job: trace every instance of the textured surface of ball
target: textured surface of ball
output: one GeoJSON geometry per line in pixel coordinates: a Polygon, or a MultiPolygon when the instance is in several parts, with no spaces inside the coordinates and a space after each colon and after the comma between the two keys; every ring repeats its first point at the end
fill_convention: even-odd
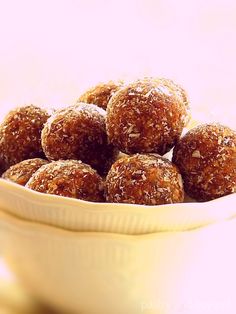
{"type": "Polygon", "coordinates": [[[49,117],[49,115],[47,111],[41,108],[31,105],[28,106],[20,107],[14,110],[10,111],[3,121],[0,127],[0,162],[3,171],[7,170],[11,166],[22,161],[27,159],[38,158],[43,158],[44,156],[41,145],[41,132],[45,123],[49,117]]]}
{"type": "Polygon", "coordinates": [[[32,177],[29,181],[26,186],[31,189],[42,193],[51,194],[67,197],[75,198],[83,200],[90,201],[99,202],[104,200],[103,181],[101,177],[97,173],[97,172],[88,165],[76,160],[60,160],[48,164],[41,167],[32,177]]]}
{"type": "Polygon", "coordinates": [[[96,106],[83,103],[79,103],[79,104],[57,111],[47,122],[42,132],[42,144],[44,152],[47,158],[52,161],[63,159],[78,159],[90,165],[102,175],[106,174],[114,160],[117,156],[118,152],[112,145],[108,145],[105,122],[106,112],[102,109],[96,106]]]}
{"type": "Polygon", "coordinates": [[[199,201],[205,201],[210,200],[229,194],[236,192],[236,132],[229,128],[218,124],[205,124],[196,127],[188,132],[179,142],[174,149],[173,157],[173,161],[179,168],[184,180],[185,189],[188,195],[199,201]]]}
{"type": "Polygon", "coordinates": [[[4,179],[24,186],[29,180],[36,171],[42,166],[48,163],[48,161],[43,159],[37,158],[33,158],[35,159],[31,159],[25,160],[21,162],[10,167],[7,171],[3,173],[2,178],[4,179]]]}
{"type": "Polygon", "coordinates": [[[182,180],[181,176],[176,166],[175,166],[168,160],[158,155],[149,154],[147,155],[135,154],[137,155],[123,157],[115,162],[112,166],[108,174],[106,181],[106,198],[108,202],[154,205],[173,203],[182,202],[184,198],[184,194],[182,180]]]}
{"type": "Polygon", "coordinates": [[[101,83],[91,88],[81,95],[78,101],[79,102],[83,102],[91,104],[94,104],[106,110],[107,106],[108,103],[110,99],[123,85],[123,81],[113,82],[115,81],[110,81],[107,83],[101,83]]]}
{"type": "Polygon", "coordinates": [[[184,90],[182,86],[176,83],[172,80],[171,79],[162,78],[156,80],[163,84],[173,91],[172,92],[180,99],[180,101],[185,105],[186,109],[186,117],[185,126],[187,126],[189,121],[190,121],[191,116],[190,111],[190,104],[187,92],[184,90]]]}
{"type": "Polygon", "coordinates": [[[130,154],[135,153],[156,153],[163,155],[171,149],[176,143],[180,137],[183,129],[189,119],[189,110],[182,92],[175,87],[174,83],[165,79],[146,78],[127,85],[119,90],[110,100],[107,109],[107,130],[109,141],[117,147],[123,152],[130,154]]]}

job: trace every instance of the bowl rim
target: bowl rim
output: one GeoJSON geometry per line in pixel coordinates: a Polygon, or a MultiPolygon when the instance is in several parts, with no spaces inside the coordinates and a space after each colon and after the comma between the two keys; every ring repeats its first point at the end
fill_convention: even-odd
{"type": "Polygon", "coordinates": [[[116,233],[98,232],[91,232],[75,231],[69,230],[54,226],[36,222],[29,221],[8,213],[0,209],[0,226],[2,222],[5,223],[12,228],[19,230],[19,229],[23,230],[20,232],[27,233],[30,229],[41,234],[46,237],[49,236],[54,236],[58,237],[79,239],[84,238],[95,238],[123,240],[132,240],[149,239],[153,239],[157,237],[169,234],[169,235],[186,233],[186,231],[166,232],[160,232],[143,234],[137,235],[116,233]]]}
{"type": "Polygon", "coordinates": [[[236,200],[236,193],[231,194],[224,196],[218,198],[213,200],[202,202],[187,202],[167,204],[157,205],[146,205],[136,204],[122,203],[100,202],[95,202],[55,195],[43,193],[38,192],[5,179],[0,178],[0,188],[10,188],[11,192],[15,194],[20,194],[27,199],[29,199],[33,202],[40,202],[41,204],[45,203],[54,202],[60,202],[61,205],[65,204],[72,206],[76,206],[82,205],[81,208],[85,206],[89,207],[89,210],[96,211],[109,211],[108,205],[110,205],[114,208],[121,210],[126,210],[128,205],[130,208],[143,210],[152,212],[165,207],[178,207],[189,206],[189,205],[198,207],[202,204],[211,204],[223,202],[227,197],[227,199],[231,198],[236,200]]]}
{"type": "Polygon", "coordinates": [[[55,238],[65,240],[85,241],[86,240],[102,240],[126,242],[126,244],[136,244],[141,242],[139,241],[152,241],[173,238],[178,239],[176,237],[194,236],[199,232],[204,232],[217,226],[231,222],[236,219],[236,216],[226,220],[214,223],[208,225],[200,226],[194,229],[183,231],[171,231],[157,232],[141,234],[127,234],[107,232],[93,232],[75,231],[62,228],[37,222],[29,221],[18,217],[12,214],[8,213],[0,209],[0,227],[2,223],[22,234],[30,234],[30,236],[39,234],[37,235],[47,238],[55,238]]]}

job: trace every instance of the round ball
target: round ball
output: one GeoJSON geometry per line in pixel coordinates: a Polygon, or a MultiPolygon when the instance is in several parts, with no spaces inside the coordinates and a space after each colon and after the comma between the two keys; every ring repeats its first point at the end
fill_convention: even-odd
{"type": "Polygon", "coordinates": [[[106,112],[102,109],[94,105],[81,103],[58,111],[47,121],[42,132],[42,144],[44,152],[48,159],[53,161],[61,159],[78,159],[90,165],[100,173],[101,175],[106,174],[116,157],[118,152],[112,145],[108,145],[105,123],[106,112]]]}
{"type": "Polygon", "coordinates": [[[32,105],[21,107],[14,110],[10,111],[0,126],[0,163],[3,171],[9,168],[9,167],[26,159],[37,158],[43,158],[44,156],[41,145],[41,132],[45,123],[49,117],[49,115],[47,111],[32,105]]]}
{"type": "Polygon", "coordinates": [[[109,141],[117,147],[123,152],[130,154],[135,153],[147,153],[154,152],[163,155],[171,149],[176,143],[180,137],[183,129],[189,118],[189,111],[183,98],[177,91],[173,84],[172,85],[163,79],[151,79],[146,78],[127,85],[121,89],[110,99],[107,110],[107,130],[109,141]]]}
{"type": "Polygon", "coordinates": [[[25,160],[21,162],[10,167],[7,171],[3,173],[2,178],[9,181],[19,184],[23,186],[27,183],[34,173],[42,166],[48,163],[48,161],[38,158],[34,158],[36,159],[31,159],[25,160]]]}
{"type": "Polygon", "coordinates": [[[185,189],[188,195],[199,201],[205,201],[210,200],[232,193],[236,192],[236,132],[227,127],[217,124],[203,124],[189,131],[179,142],[174,149],[173,157],[173,161],[179,168],[183,176],[185,189]]]}
{"type": "Polygon", "coordinates": [[[190,121],[191,116],[190,111],[190,106],[189,99],[187,93],[183,88],[183,87],[176,83],[172,80],[171,79],[161,78],[156,80],[160,82],[160,83],[166,86],[167,86],[167,88],[171,89],[172,93],[174,93],[186,107],[186,116],[185,125],[183,126],[187,126],[189,121],[190,121]]]}
{"type": "Polygon", "coordinates": [[[0,158],[0,177],[4,171],[4,166],[1,160],[0,158]]]}
{"type": "Polygon", "coordinates": [[[173,203],[182,202],[184,198],[182,179],[177,167],[165,158],[158,155],[154,155],[150,154],[146,155],[136,154],[137,155],[123,157],[115,162],[109,172],[106,181],[106,198],[108,202],[154,205],[173,203]]]}
{"type": "Polygon", "coordinates": [[[76,160],[60,160],[48,164],[41,167],[32,177],[29,181],[26,186],[31,189],[42,193],[51,194],[67,197],[75,198],[84,200],[89,201],[99,202],[104,200],[103,185],[103,181],[101,177],[88,165],[76,160]]]}
{"type": "Polygon", "coordinates": [[[110,81],[107,83],[101,83],[91,88],[81,95],[78,101],[96,105],[106,110],[107,106],[108,103],[110,99],[121,87],[124,84],[123,81],[113,82],[115,81],[110,81]]]}

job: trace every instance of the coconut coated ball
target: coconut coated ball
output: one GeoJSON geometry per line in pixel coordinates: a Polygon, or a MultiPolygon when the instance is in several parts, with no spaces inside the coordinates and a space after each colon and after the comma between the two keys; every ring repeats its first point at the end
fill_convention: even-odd
{"type": "Polygon", "coordinates": [[[7,171],[3,173],[2,178],[4,179],[24,186],[29,180],[36,171],[42,166],[48,163],[48,161],[43,159],[37,158],[33,159],[31,159],[25,160],[21,162],[10,167],[7,171]]]}
{"type": "Polygon", "coordinates": [[[100,202],[104,200],[104,195],[103,191],[104,187],[102,178],[97,174],[97,172],[88,165],[81,162],[77,160],[60,160],[45,165],[40,168],[32,177],[29,181],[26,186],[31,189],[42,193],[51,194],[67,197],[75,198],[88,201],[100,202]]]}
{"type": "Polygon", "coordinates": [[[91,88],[81,95],[78,101],[79,102],[83,102],[91,104],[94,104],[100,107],[105,110],[110,99],[123,85],[123,81],[113,82],[115,81],[110,81],[107,83],[101,83],[91,88]]]}
{"type": "Polygon", "coordinates": [[[173,157],[173,161],[179,168],[184,180],[184,186],[187,194],[198,201],[207,201],[229,194],[236,192],[236,132],[225,126],[213,123],[215,124],[204,124],[190,130],[179,142],[174,149],[173,157]]]}
{"type": "Polygon", "coordinates": [[[118,152],[113,146],[108,144],[105,122],[106,112],[95,105],[80,103],[79,104],[57,111],[47,122],[42,132],[42,144],[44,152],[47,158],[52,161],[63,159],[78,159],[90,165],[102,175],[106,174],[114,160],[116,159],[118,152]]]}
{"type": "Polygon", "coordinates": [[[4,171],[13,165],[27,159],[38,158],[43,158],[44,154],[41,145],[41,132],[45,123],[49,117],[49,113],[45,110],[41,108],[31,105],[28,106],[20,107],[13,110],[9,112],[0,126],[0,167],[2,167],[2,171],[4,171]]]}
{"type": "Polygon", "coordinates": [[[183,87],[176,83],[172,80],[171,79],[162,78],[156,80],[158,81],[166,86],[167,86],[167,88],[171,89],[174,94],[179,98],[181,102],[185,105],[186,109],[186,117],[185,126],[187,126],[189,121],[190,121],[191,116],[190,111],[190,104],[187,92],[183,89],[183,87]]]}
{"type": "Polygon", "coordinates": [[[4,171],[4,167],[2,162],[0,159],[0,177],[4,171]]]}
{"type": "Polygon", "coordinates": [[[146,78],[127,85],[119,90],[110,100],[107,109],[107,132],[110,143],[119,148],[122,152],[130,154],[137,153],[156,153],[163,155],[171,149],[176,144],[180,137],[183,129],[189,119],[189,111],[183,96],[177,89],[173,83],[168,82],[164,79],[146,78]]]}
{"type": "Polygon", "coordinates": [[[106,181],[106,200],[109,202],[137,204],[154,205],[182,202],[184,198],[184,193],[181,175],[175,165],[165,158],[158,155],[149,154],[145,155],[137,154],[136,155],[123,157],[115,162],[112,166],[108,174],[106,181]]]}

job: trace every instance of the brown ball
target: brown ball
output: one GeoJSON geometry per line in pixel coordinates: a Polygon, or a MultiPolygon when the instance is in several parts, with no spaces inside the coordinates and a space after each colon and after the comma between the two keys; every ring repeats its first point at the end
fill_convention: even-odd
{"type": "Polygon", "coordinates": [[[188,96],[186,91],[180,85],[176,83],[172,80],[171,79],[162,78],[156,80],[165,85],[166,86],[178,97],[179,97],[180,101],[185,105],[186,109],[186,117],[185,126],[187,126],[189,121],[191,117],[190,110],[190,105],[188,96]]]}
{"type": "Polygon", "coordinates": [[[179,142],[174,149],[173,157],[173,161],[179,168],[183,176],[185,189],[188,195],[199,201],[205,201],[210,200],[232,193],[236,192],[236,132],[227,127],[217,124],[205,124],[196,127],[188,132],[179,142]]]}
{"type": "Polygon", "coordinates": [[[146,78],[125,86],[121,89],[110,99],[107,110],[107,130],[109,141],[125,153],[147,153],[154,152],[162,155],[169,151],[176,143],[180,137],[183,129],[189,118],[189,111],[183,98],[177,93],[176,88],[165,80],[159,79],[146,78]]]}
{"type": "Polygon", "coordinates": [[[49,160],[70,159],[78,159],[90,165],[100,173],[101,175],[106,174],[116,157],[118,152],[112,145],[108,145],[105,123],[106,112],[102,109],[94,105],[81,103],[58,111],[48,120],[42,132],[42,144],[45,154],[49,160]]]}
{"type": "Polygon", "coordinates": [[[108,103],[111,97],[124,85],[124,81],[113,82],[115,81],[110,81],[107,83],[101,83],[93,87],[88,90],[83,94],[82,94],[78,100],[78,102],[83,102],[91,104],[94,104],[106,110],[107,106],[108,103]]]}
{"type": "Polygon", "coordinates": [[[182,202],[184,199],[184,194],[182,180],[180,173],[178,171],[177,167],[165,158],[158,155],[149,154],[145,155],[135,154],[137,155],[123,157],[115,162],[112,166],[108,174],[106,181],[106,198],[108,202],[154,205],[182,202]]]}
{"type": "Polygon", "coordinates": [[[1,160],[0,158],[0,177],[4,171],[4,166],[1,160]]]}
{"type": "Polygon", "coordinates": [[[103,185],[103,181],[101,177],[88,165],[76,160],[60,160],[48,164],[41,167],[32,177],[29,181],[26,186],[31,189],[42,193],[51,194],[67,197],[75,198],[84,200],[89,201],[100,202],[104,200],[103,185]]]}
{"type": "Polygon", "coordinates": [[[14,110],[10,111],[0,126],[0,163],[3,171],[9,168],[9,167],[26,159],[37,158],[43,158],[44,156],[41,145],[41,132],[45,122],[46,122],[49,117],[49,115],[47,111],[32,105],[21,107],[14,110]]]}
{"type": "Polygon", "coordinates": [[[48,163],[48,161],[43,159],[37,158],[33,159],[31,159],[25,160],[21,162],[10,167],[7,171],[3,173],[2,178],[4,179],[24,186],[29,180],[36,171],[42,166],[48,163]]]}

